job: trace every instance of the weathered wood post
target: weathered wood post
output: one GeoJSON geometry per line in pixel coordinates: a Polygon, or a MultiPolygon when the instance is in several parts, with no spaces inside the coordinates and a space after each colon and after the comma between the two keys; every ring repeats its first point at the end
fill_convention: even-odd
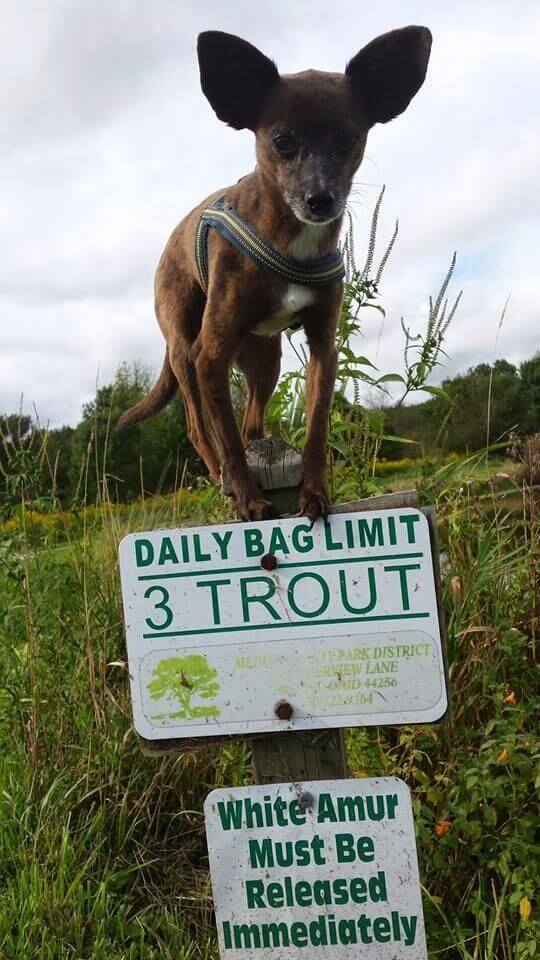
{"type": "MultiPolygon", "coordinates": [[[[256,784],[327,779],[346,779],[347,769],[343,730],[334,728],[320,731],[296,731],[286,730],[282,733],[252,737],[251,743],[253,764],[256,784]]],[[[297,512],[299,490],[302,479],[302,460],[300,452],[279,438],[267,438],[250,442],[246,450],[248,465],[260,488],[271,502],[278,517],[297,512]]],[[[294,716],[294,705],[282,700],[276,704],[276,715],[287,721],[294,716]]]]}
{"type": "MultiPolygon", "coordinates": [[[[282,733],[253,736],[251,743],[255,779],[257,783],[273,783],[325,779],[345,779],[348,775],[344,736],[342,728],[313,731],[295,731],[287,730],[282,733]]],[[[250,442],[246,450],[248,465],[259,486],[271,502],[278,516],[297,512],[299,490],[302,478],[302,461],[300,452],[279,438],[267,438],[250,442]]],[[[411,490],[354,501],[337,507],[339,512],[418,506],[417,491],[411,490]]],[[[275,713],[286,721],[294,717],[294,705],[278,701],[275,713]]],[[[436,547],[436,532],[434,512],[428,508],[425,512],[429,523],[432,545],[436,547]]],[[[437,561],[435,571],[438,588],[440,579],[437,561]]],[[[438,551],[434,548],[433,556],[438,558],[438,551]]]]}

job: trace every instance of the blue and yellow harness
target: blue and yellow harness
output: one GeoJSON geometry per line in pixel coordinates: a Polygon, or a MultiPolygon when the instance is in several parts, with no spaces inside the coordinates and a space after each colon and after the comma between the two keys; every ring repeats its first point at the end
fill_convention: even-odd
{"type": "Polygon", "coordinates": [[[220,197],[209,206],[203,210],[197,229],[196,238],[196,260],[202,289],[207,295],[209,280],[207,244],[208,232],[213,227],[242,252],[264,269],[276,274],[291,283],[307,286],[319,287],[331,284],[343,279],[345,275],[343,256],[339,249],[318,260],[307,261],[299,260],[281,254],[255,231],[252,226],[242,219],[226,201],[224,197],[220,197]]]}

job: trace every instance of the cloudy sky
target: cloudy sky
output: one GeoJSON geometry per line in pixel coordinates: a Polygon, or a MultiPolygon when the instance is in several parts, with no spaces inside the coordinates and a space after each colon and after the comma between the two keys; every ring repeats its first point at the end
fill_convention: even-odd
{"type": "Polygon", "coordinates": [[[449,357],[443,376],[497,355],[519,362],[539,348],[538,248],[540,237],[538,49],[540,5],[536,0],[379,0],[379,4],[347,0],[329,4],[319,0],[276,0],[272,3],[165,0],[3,0],[0,47],[0,411],[14,411],[23,393],[26,410],[36,406],[43,423],[76,423],[83,402],[112,377],[119,362],[141,359],[157,369],[164,347],[153,315],[152,276],[164,243],[179,218],[207,194],[247,173],[253,166],[252,134],[230,130],[218,122],[199,90],[195,46],[197,32],[210,27],[240,34],[272,56],[285,73],[311,67],[338,71],[365,42],[385,30],[413,22],[429,25],[435,38],[427,82],[402,118],[372,130],[351,209],[360,250],[365,243],[371,210],[382,184],[387,186],[380,244],[399,216],[400,239],[380,292],[388,313],[382,332],[376,314],[366,317],[361,352],[373,356],[384,373],[401,369],[401,315],[416,330],[425,323],[427,295],[436,291],[455,248],[459,253],[453,291],[464,290],[462,305],[447,342],[449,357]],[[495,345],[499,315],[511,291],[508,313],[495,345]]]}

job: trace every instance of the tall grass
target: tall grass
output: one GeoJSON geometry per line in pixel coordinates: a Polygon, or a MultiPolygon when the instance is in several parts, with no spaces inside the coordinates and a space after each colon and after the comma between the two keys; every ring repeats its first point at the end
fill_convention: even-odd
{"type": "MultiPolygon", "coordinates": [[[[21,525],[4,536],[0,578],[0,746],[2,758],[0,792],[0,956],[20,960],[176,958],[195,960],[217,956],[202,818],[203,799],[214,786],[251,782],[248,747],[226,745],[161,759],[142,756],[132,730],[116,551],[121,536],[134,529],[227,519],[229,507],[214,490],[207,488],[118,509],[106,500],[67,534],[44,528],[36,535],[26,503],[21,504],[21,525]]],[[[426,481],[426,493],[438,506],[444,550],[444,586],[453,705],[452,720],[435,727],[389,728],[350,731],[347,740],[352,775],[400,774],[413,790],[431,956],[492,959],[533,956],[535,920],[521,918],[535,898],[533,780],[535,755],[533,662],[537,637],[535,564],[538,557],[537,526],[528,514],[525,524],[479,500],[451,463],[426,481]]]]}
{"type": "Polygon", "coordinates": [[[215,784],[244,782],[248,770],[243,748],[214,750],[162,760],[142,758],[132,731],[116,555],[117,542],[130,529],[170,523],[205,522],[225,513],[220,497],[213,491],[193,497],[185,496],[156,503],[151,500],[119,513],[105,503],[76,539],[56,545],[27,536],[24,527],[11,543],[11,556],[0,572],[0,607],[2,642],[0,649],[0,731],[2,762],[0,784],[0,956],[18,958],[184,958],[212,956],[212,918],[200,811],[205,795],[215,784]]]}

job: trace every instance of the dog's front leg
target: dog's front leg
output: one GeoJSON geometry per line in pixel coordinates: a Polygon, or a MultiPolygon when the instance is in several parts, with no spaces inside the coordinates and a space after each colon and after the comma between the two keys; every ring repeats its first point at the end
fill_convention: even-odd
{"type": "Polygon", "coordinates": [[[259,520],[271,516],[271,503],[263,497],[248,468],[243,445],[235,418],[231,399],[229,381],[229,369],[241,341],[241,334],[224,321],[224,317],[235,316],[229,306],[226,310],[214,311],[209,302],[204,315],[202,328],[193,350],[199,387],[203,404],[204,417],[220,456],[222,473],[226,475],[231,485],[239,514],[243,520],[259,520]]]}
{"type": "Polygon", "coordinates": [[[306,515],[313,521],[320,516],[326,517],[330,508],[330,501],[326,486],[325,474],[329,418],[333,397],[337,365],[337,351],[335,343],[335,334],[337,322],[337,311],[333,311],[335,317],[329,320],[328,315],[323,317],[320,313],[311,312],[304,322],[304,326],[310,350],[310,357],[307,374],[306,397],[307,439],[303,455],[304,473],[299,502],[300,511],[306,515]]]}

